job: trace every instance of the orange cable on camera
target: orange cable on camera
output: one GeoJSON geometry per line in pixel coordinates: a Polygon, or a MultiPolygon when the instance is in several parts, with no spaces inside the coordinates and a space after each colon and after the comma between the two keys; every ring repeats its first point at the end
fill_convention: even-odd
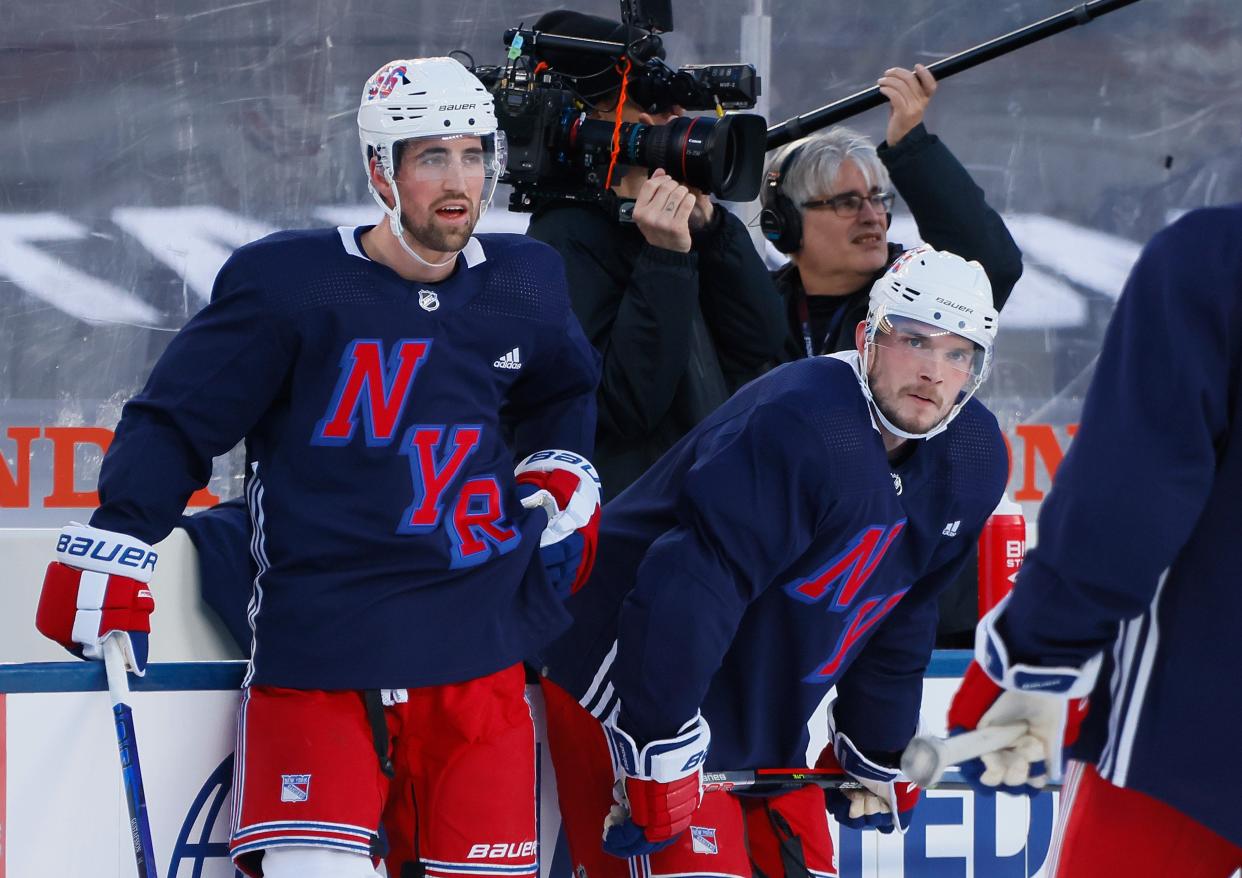
{"type": "Polygon", "coordinates": [[[624,60],[624,69],[620,71],[622,75],[620,91],[620,95],[615,110],[615,118],[611,149],[610,160],[604,188],[611,188],[613,172],[615,168],[620,149],[620,133],[622,122],[622,111],[627,98],[627,88],[628,78],[631,68],[631,63],[628,55],[624,60]]]}

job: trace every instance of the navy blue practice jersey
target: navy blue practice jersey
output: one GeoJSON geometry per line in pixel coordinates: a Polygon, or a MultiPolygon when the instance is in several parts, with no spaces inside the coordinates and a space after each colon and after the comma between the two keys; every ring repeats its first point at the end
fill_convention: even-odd
{"type": "Polygon", "coordinates": [[[1006,451],[995,419],[979,402],[969,402],[945,432],[907,445],[908,456],[891,465],[858,380],[855,355],[845,354],[787,363],[748,385],[668,452],[654,467],[604,509],[594,577],[567,605],[576,621],[544,654],[546,672],[601,719],[621,700],[620,725],[642,742],[670,736],[700,708],[713,730],[707,765],[716,770],[805,764],[808,720],[831,686],[838,687],[836,715],[841,728],[864,750],[900,750],[916,730],[924,674],[934,643],[938,594],[952,581],[1001,495],[1007,476],[1006,451]]]}
{"type": "Polygon", "coordinates": [[[209,479],[212,459],[246,440],[246,501],[252,521],[251,550],[258,570],[249,615],[254,632],[250,682],[299,688],[403,688],[459,681],[495,671],[520,659],[563,627],[568,619],[534,556],[547,515],[521,508],[512,477],[515,458],[549,446],[590,454],[599,360],[571,312],[561,259],[549,247],[519,235],[484,235],[470,240],[451,276],[438,283],[411,282],[367,257],[359,241],[366,227],[280,233],[238,249],[220,270],[210,304],[186,324],[157,363],[144,390],[127,404],[100,475],[101,504],[91,523],[154,543],[170,533],[190,494],[209,479]]]}
{"type": "Polygon", "coordinates": [[[1242,845],[1242,813],[1237,804],[1242,771],[1231,757],[1242,716],[1238,631],[1242,616],[1242,585],[1230,545],[1242,529],[1242,398],[1242,205],[1192,211],[1152,239],[1132,270],[1107,331],[1077,432],[1039,516],[1039,541],[1026,560],[999,625],[1014,661],[1075,668],[1102,651],[1104,660],[1074,756],[1096,763],[1100,775],[1117,786],[1140,790],[1184,812],[1236,845],[1242,845]]]}

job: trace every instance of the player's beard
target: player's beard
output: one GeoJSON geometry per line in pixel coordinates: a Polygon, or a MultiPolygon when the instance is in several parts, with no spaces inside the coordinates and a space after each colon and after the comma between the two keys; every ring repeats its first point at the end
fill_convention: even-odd
{"type": "Polygon", "coordinates": [[[873,398],[878,409],[894,426],[908,433],[917,434],[926,433],[940,424],[949,413],[951,406],[945,402],[943,392],[918,385],[902,386],[892,393],[879,388],[880,370],[874,370],[870,384],[873,398]],[[910,411],[917,404],[908,397],[909,393],[915,393],[928,399],[935,403],[935,411],[926,406],[919,406],[920,410],[910,411]],[[900,403],[905,402],[904,408],[900,403]]]}
{"type": "Polygon", "coordinates": [[[426,248],[443,253],[455,253],[464,249],[470,238],[479,219],[479,204],[477,200],[466,195],[462,194],[443,198],[431,206],[422,222],[415,221],[406,210],[402,209],[402,225],[415,242],[426,248]],[[469,204],[470,221],[466,224],[457,226],[449,226],[437,218],[436,209],[446,202],[463,201],[469,204]]]}

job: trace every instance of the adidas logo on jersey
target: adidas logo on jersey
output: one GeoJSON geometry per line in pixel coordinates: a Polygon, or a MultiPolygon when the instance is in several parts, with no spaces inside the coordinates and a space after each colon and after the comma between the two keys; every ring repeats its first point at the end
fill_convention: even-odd
{"type": "Polygon", "coordinates": [[[942,536],[955,537],[958,533],[960,525],[960,519],[946,524],[942,532],[942,536]]]}
{"type": "Polygon", "coordinates": [[[494,367],[499,369],[520,370],[522,366],[520,355],[520,348],[515,348],[492,363],[494,367]]]}

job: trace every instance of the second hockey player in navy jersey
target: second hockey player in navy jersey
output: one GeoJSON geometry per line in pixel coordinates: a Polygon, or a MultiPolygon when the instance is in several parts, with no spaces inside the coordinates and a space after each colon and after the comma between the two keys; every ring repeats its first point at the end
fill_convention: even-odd
{"type": "Polygon", "coordinates": [[[1110,322],[1076,435],[1039,515],[1039,542],[1025,561],[1010,597],[979,622],[975,654],[948,716],[951,733],[1023,721],[1030,733],[962,768],[981,791],[1027,792],[1060,775],[1063,743],[1073,743],[1047,874],[1073,878],[1107,875],[1227,878],[1242,868],[1242,813],[1237,796],[1242,774],[1233,758],[1242,717],[1238,631],[1242,616],[1242,589],[1231,543],[1242,530],[1242,243],[1242,204],[1191,211],[1152,239],[1134,265],[1110,322]],[[1090,706],[1076,742],[1073,704],[1087,694],[1090,706]]]}
{"type": "Polygon", "coordinates": [[[65,528],[39,604],[39,629],[87,658],[99,658],[105,637],[119,637],[133,671],[145,663],[154,543],[169,535],[192,492],[207,482],[213,459],[245,438],[252,555],[257,569],[249,609],[252,651],[239,720],[230,851],[240,870],[265,878],[375,876],[373,861],[386,858],[389,875],[453,876],[474,870],[480,841],[505,840],[488,848],[486,866],[509,876],[536,876],[534,737],[521,660],[568,624],[561,596],[582,583],[585,564],[553,582],[540,558],[573,539],[584,545],[598,511],[598,484],[586,459],[593,431],[598,359],[572,315],[561,260],[550,248],[519,235],[472,235],[504,163],[491,95],[452,58],[394,61],[379,70],[365,87],[357,120],[369,184],[385,215],[379,226],[277,234],[239,249],[220,270],[210,303],[173,339],[142,392],[126,406],[100,475],[101,505],[87,526],[65,528]]]}
{"type": "Polygon", "coordinates": [[[770,799],[701,791],[700,771],[805,765],[810,718],[831,686],[838,694],[828,713],[830,744],[818,764],[839,766],[866,784],[866,791],[832,794],[829,808],[847,825],[905,829],[919,792],[896,768],[899,753],[917,730],[923,675],[933,648],[939,592],[954,578],[1002,492],[1007,475],[1006,451],[995,419],[972,395],[987,373],[997,326],[990,288],[980,265],[925,247],[908,252],[874,285],[868,319],[856,328],[857,351],[790,363],[751,383],[696,428],[603,512],[597,567],[590,583],[567,602],[575,625],[545,653],[549,737],[574,868],[592,878],[641,874],[788,875],[790,844],[810,875],[836,874],[822,791],[812,786],[770,799]]]}

